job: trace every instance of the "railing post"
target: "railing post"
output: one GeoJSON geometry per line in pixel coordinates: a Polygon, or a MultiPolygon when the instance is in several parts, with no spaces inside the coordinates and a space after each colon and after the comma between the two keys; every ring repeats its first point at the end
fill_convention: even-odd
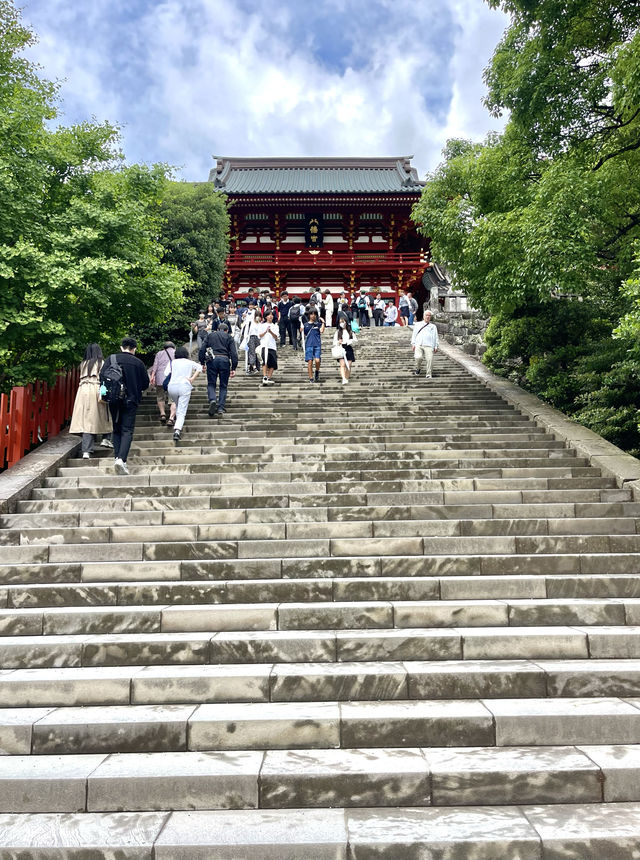
{"type": "Polygon", "coordinates": [[[58,434],[64,425],[71,417],[79,375],[77,368],[58,375],[55,385],[50,386],[40,381],[21,387],[14,387],[8,395],[0,394],[0,470],[14,465],[29,451],[33,444],[58,434]]]}
{"type": "Polygon", "coordinates": [[[10,430],[8,464],[10,467],[21,459],[25,450],[26,427],[27,421],[27,392],[32,386],[13,387],[10,398],[10,430]]]}

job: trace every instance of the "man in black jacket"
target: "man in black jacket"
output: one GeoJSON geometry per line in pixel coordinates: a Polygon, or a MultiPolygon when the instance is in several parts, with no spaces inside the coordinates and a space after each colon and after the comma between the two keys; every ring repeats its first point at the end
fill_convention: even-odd
{"type": "Polygon", "coordinates": [[[223,322],[216,331],[210,332],[200,348],[199,353],[199,360],[207,374],[209,407],[208,413],[211,418],[216,412],[219,416],[224,414],[229,378],[235,376],[238,360],[237,349],[234,339],[230,336],[228,324],[223,322]],[[216,399],[216,386],[219,379],[219,395],[216,399]]]}
{"type": "Polygon", "coordinates": [[[288,292],[284,291],[277,306],[280,315],[278,321],[280,337],[280,345],[285,347],[288,333],[291,346],[294,346],[293,333],[289,319],[289,312],[293,305],[292,301],[289,298],[288,292]]]}
{"type": "MultiPolygon", "coordinates": [[[[122,382],[125,393],[124,399],[118,402],[109,404],[113,425],[113,432],[112,439],[115,459],[114,464],[116,472],[120,474],[129,474],[127,464],[128,453],[132,442],[137,410],[142,398],[142,394],[149,386],[149,378],[144,363],[134,355],[137,348],[137,341],[131,337],[125,337],[121,342],[121,352],[114,355],[116,361],[122,368],[122,382]]],[[[109,360],[109,356],[105,361],[105,367],[109,360]]]]}

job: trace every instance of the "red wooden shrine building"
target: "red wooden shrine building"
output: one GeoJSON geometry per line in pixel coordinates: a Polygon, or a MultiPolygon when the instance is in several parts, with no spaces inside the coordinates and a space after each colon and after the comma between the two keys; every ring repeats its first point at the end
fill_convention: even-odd
{"type": "Polygon", "coordinates": [[[307,296],[317,287],[328,287],[335,298],[342,290],[379,289],[384,296],[397,299],[398,289],[411,289],[421,305],[427,293],[422,280],[428,264],[428,241],[418,235],[410,219],[411,207],[419,199],[423,184],[409,158],[220,158],[208,178],[228,197],[231,222],[231,240],[223,287],[223,297],[243,298],[251,286],[258,291],[268,288],[278,297],[285,288],[293,295],[307,296]]]}

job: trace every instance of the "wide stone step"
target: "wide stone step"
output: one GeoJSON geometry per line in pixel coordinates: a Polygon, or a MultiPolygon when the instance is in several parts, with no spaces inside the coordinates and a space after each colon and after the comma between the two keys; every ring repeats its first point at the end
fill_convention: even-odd
{"type": "Polygon", "coordinates": [[[46,857],[73,857],[79,844],[89,854],[139,860],[211,860],[216,857],[238,860],[300,860],[307,857],[317,860],[390,860],[414,857],[435,858],[472,857],[476,860],[494,860],[499,857],[517,860],[558,860],[569,857],[591,860],[632,858],[640,837],[640,804],[632,803],[532,805],[496,807],[480,806],[422,809],[413,807],[349,809],[223,810],[161,812],[0,814],[0,848],[6,856],[30,860],[46,857]]]}
{"type": "MultiPolygon", "coordinates": [[[[213,523],[207,523],[205,518],[190,517],[191,523],[180,522],[159,524],[145,523],[144,534],[146,541],[162,542],[180,540],[188,541],[233,540],[292,540],[325,538],[432,537],[481,536],[486,537],[548,535],[635,535],[639,530],[640,518],[564,518],[535,519],[531,518],[511,519],[442,519],[378,520],[374,519],[308,522],[270,521],[267,513],[263,522],[240,523],[220,522],[217,516],[212,517],[213,523]]],[[[42,544],[93,544],[130,542],[140,536],[140,523],[117,524],[107,525],[109,519],[103,519],[101,525],[76,527],[64,525],[37,527],[6,528],[0,531],[0,546],[12,546],[42,544]]],[[[120,520],[126,522],[126,514],[120,520]]]]}
{"type": "Polygon", "coordinates": [[[236,579],[205,581],[201,580],[120,582],[105,582],[100,584],[56,583],[0,586],[0,607],[18,609],[45,607],[94,606],[187,605],[238,603],[389,600],[393,601],[521,599],[640,598],[640,575],[631,574],[587,575],[515,575],[496,576],[375,576],[330,577],[236,579]]]}
{"type": "MultiPolygon", "coordinates": [[[[189,542],[170,541],[137,543],[123,542],[109,543],[107,552],[103,543],[38,544],[3,547],[2,554],[8,567],[3,568],[4,582],[11,581],[14,565],[78,562],[101,562],[106,555],[114,561],[162,561],[278,558],[315,559],[329,556],[337,558],[411,556],[470,556],[484,555],[529,557],[533,554],[556,557],[560,555],[591,554],[634,554],[640,550],[640,535],[595,535],[558,536],[490,536],[422,537],[299,539],[196,540],[189,542]]],[[[556,568],[548,572],[564,572],[556,568]]]]}
{"type": "MultiPolygon", "coordinates": [[[[607,576],[634,575],[637,570],[637,553],[574,553],[518,555],[457,555],[371,556],[295,558],[273,557],[205,559],[195,552],[196,558],[154,561],[138,559],[106,562],[77,562],[63,561],[56,563],[32,561],[5,564],[0,570],[0,584],[41,583],[98,583],[195,580],[213,581],[281,578],[285,580],[357,577],[422,577],[538,576],[596,576],[604,583],[607,576]]],[[[18,550],[40,550],[46,552],[47,548],[5,547],[2,555],[18,550]]]]}
{"type": "MultiPolygon", "coordinates": [[[[284,630],[452,627],[594,625],[640,625],[640,598],[566,599],[445,600],[380,600],[342,601],[335,599],[330,583],[321,580],[310,584],[302,580],[298,596],[307,598],[302,601],[278,603],[236,603],[230,602],[193,605],[135,605],[0,609],[0,636],[23,636],[106,633],[203,632],[226,630],[284,630]],[[321,592],[322,601],[314,601],[314,589],[321,592]]],[[[265,598],[268,587],[263,584],[261,597],[265,598]]]]}
{"type": "Polygon", "coordinates": [[[188,664],[274,663],[322,662],[327,663],[386,661],[445,660],[640,659],[640,626],[568,626],[533,627],[378,628],[339,630],[310,629],[203,632],[68,634],[0,637],[0,669],[188,664]]]}
{"type": "Polygon", "coordinates": [[[290,663],[134,666],[21,669],[3,672],[0,676],[1,700],[14,708],[146,704],[197,704],[205,702],[294,702],[374,700],[421,700],[487,698],[552,698],[636,697],[640,695],[640,660],[535,660],[512,659],[476,660],[463,660],[350,662],[332,663],[290,663]]]}
{"type": "Polygon", "coordinates": [[[353,520],[393,520],[498,519],[585,518],[606,519],[611,522],[616,518],[640,518],[640,502],[600,503],[568,503],[517,505],[424,505],[332,506],[301,508],[210,508],[210,496],[171,499],[172,508],[167,507],[140,511],[132,510],[133,499],[89,501],[79,502],[77,508],[65,501],[20,502],[18,506],[21,512],[0,517],[0,527],[4,528],[113,526],[122,525],[168,525],[213,523],[322,522],[353,520]]]}
{"type": "Polygon", "coordinates": [[[407,748],[294,750],[201,752],[8,756],[0,757],[0,808],[11,813],[109,812],[181,810],[394,807],[406,805],[417,808],[536,803],[559,804],[574,802],[597,804],[604,802],[640,802],[640,746],[633,745],[578,746],[518,747],[487,750],[482,748],[407,748]]]}
{"type": "Polygon", "coordinates": [[[84,753],[296,749],[373,747],[424,747],[441,746],[488,747],[623,744],[640,744],[640,700],[611,697],[586,698],[526,698],[394,701],[251,702],[226,704],[172,705],[115,705],[108,707],[20,708],[0,710],[0,747],[5,755],[84,753]]]}

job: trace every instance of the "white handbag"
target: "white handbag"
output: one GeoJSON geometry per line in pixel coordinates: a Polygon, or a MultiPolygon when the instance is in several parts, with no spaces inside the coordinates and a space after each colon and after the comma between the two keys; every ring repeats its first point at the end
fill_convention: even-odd
{"type": "Polygon", "coordinates": [[[341,345],[336,343],[332,347],[331,352],[333,359],[345,359],[345,353],[344,349],[341,345]]]}

